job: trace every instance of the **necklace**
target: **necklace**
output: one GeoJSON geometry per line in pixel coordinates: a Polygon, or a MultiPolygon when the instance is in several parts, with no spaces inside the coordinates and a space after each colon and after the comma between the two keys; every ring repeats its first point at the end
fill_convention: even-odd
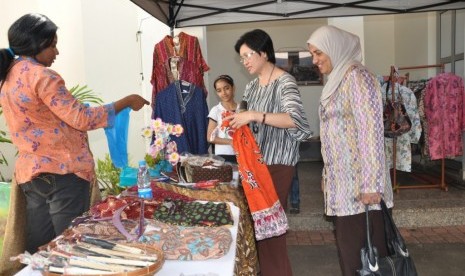
{"type": "MultiPolygon", "coordinates": [[[[270,84],[271,78],[275,68],[275,64],[273,64],[273,67],[271,71],[267,82],[265,86],[268,86],[270,84]]],[[[254,122],[252,126],[252,130],[254,133],[258,133],[258,124],[254,122]]]]}
{"type": "Polygon", "coordinates": [[[271,78],[275,68],[275,67],[274,63],[273,66],[272,70],[270,74],[266,85],[269,85],[271,78]]]}
{"type": "Polygon", "coordinates": [[[266,84],[263,86],[265,86],[269,85],[271,78],[275,68],[275,64],[273,64],[273,67],[268,78],[268,80],[266,84]]]}

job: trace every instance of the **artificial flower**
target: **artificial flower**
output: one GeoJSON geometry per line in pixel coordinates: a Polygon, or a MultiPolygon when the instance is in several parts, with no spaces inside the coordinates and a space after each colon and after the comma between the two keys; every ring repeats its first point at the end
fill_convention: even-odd
{"type": "Polygon", "coordinates": [[[164,160],[168,161],[171,165],[175,165],[179,160],[180,157],[177,151],[177,145],[175,141],[171,141],[171,135],[178,137],[184,132],[183,127],[179,124],[175,125],[163,122],[160,118],[152,120],[150,125],[142,129],[142,136],[148,138],[152,138],[152,143],[149,148],[148,152],[146,156],[147,163],[151,167],[153,167],[160,163],[164,160]]]}

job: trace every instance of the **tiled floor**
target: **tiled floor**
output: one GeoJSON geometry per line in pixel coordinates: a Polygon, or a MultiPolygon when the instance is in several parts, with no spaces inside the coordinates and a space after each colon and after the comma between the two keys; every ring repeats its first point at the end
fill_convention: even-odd
{"type": "MultiPolygon", "coordinates": [[[[400,231],[407,244],[409,252],[414,259],[418,274],[422,276],[436,276],[440,275],[455,276],[465,276],[465,184],[456,182],[462,186],[455,185],[453,180],[447,179],[446,183],[450,184],[448,192],[437,189],[405,189],[394,195],[394,201],[393,216],[400,231]]],[[[308,162],[299,164],[299,176],[301,192],[300,214],[288,214],[290,229],[287,236],[288,250],[294,275],[317,276],[324,275],[341,276],[338,260],[338,256],[333,229],[331,221],[326,219],[323,214],[324,203],[320,187],[322,164],[317,162],[308,162]]],[[[406,181],[411,179],[404,177],[406,181]]],[[[402,180],[401,174],[398,179],[402,180]]]]}
{"type": "MultiPolygon", "coordinates": [[[[413,228],[399,228],[401,234],[407,244],[443,243],[465,243],[465,225],[461,225],[459,226],[431,227],[413,228]]],[[[333,230],[305,231],[292,231],[288,231],[287,240],[288,245],[326,245],[335,243],[335,239],[333,230]]]]}

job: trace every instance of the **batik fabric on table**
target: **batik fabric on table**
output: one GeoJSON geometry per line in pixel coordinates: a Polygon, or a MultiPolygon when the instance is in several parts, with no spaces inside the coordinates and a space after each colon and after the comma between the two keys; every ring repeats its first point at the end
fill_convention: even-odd
{"type": "Polygon", "coordinates": [[[258,275],[258,259],[252,219],[250,213],[248,205],[242,187],[232,187],[228,185],[220,185],[213,189],[203,190],[197,190],[184,187],[178,185],[174,185],[161,182],[157,182],[156,185],[163,188],[183,195],[201,200],[233,202],[240,210],[236,248],[234,275],[243,276],[258,275]]]}

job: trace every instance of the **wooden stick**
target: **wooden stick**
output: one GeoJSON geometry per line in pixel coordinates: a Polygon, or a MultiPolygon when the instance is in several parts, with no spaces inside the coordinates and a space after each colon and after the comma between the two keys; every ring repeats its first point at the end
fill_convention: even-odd
{"type": "Polygon", "coordinates": [[[98,262],[89,260],[82,258],[74,256],[70,258],[69,263],[70,265],[75,266],[80,266],[86,268],[96,269],[109,271],[118,272],[124,272],[130,270],[132,270],[127,268],[127,267],[115,265],[113,264],[111,265],[98,262]]]}
{"type": "Polygon", "coordinates": [[[111,257],[108,255],[104,254],[93,251],[81,246],[77,245],[73,246],[71,251],[73,254],[77,254],[78,256],[83,254],[86,256],[92,256],[107,257],[111,257]]]}
{"type": "Polygon", "coordinates": [[[145,252],[141,249],[137,248],[115,243],[115,247],[112,249],[123,252],[127,252],[135,254],[142,254],[145,252]]]}
{"type": "Polygon", "coordinates": [[[131,260],[116,258],[101,257],[95,256],[87,256],[87,259],[89,259],[93,260],[110,264],[118,264],[135,266],[142,267],[146,267],[154,264],[155,263],[151,262],[136,260],[131,260]]]}
{"type": "Polygon", "coordinates": [[[158,257],[156,255],[152,255],[134,254],[118,251],[107,249],[102,248],[85,243],[79,243],[88,250],[101,254],[107,255],[111,255],[115,256],[124,257],[132,259],[137,259],[149,261],[157,261],[158,257]]]}
{"type": "Polygon", "coordinates": [[[49,266],[48,271],[51,272],[59,273],[63,274],[82,275],[87,275],[106,274],[114,274],[113,272],[101,270],[90,269],[78,267],[69,267],[63,268],[61,267],[49,266]]]}
{"type": "Polygon", "coordinates": [[[95,238],[88,236],[84,236],[80,239],[84,242],[92,244],[98,246],[102,248],[109,249],[136,254],[142,254],[145,252],[144,251],[138,248],[128,246],[116,243],[101,239],[95,238]]]}

